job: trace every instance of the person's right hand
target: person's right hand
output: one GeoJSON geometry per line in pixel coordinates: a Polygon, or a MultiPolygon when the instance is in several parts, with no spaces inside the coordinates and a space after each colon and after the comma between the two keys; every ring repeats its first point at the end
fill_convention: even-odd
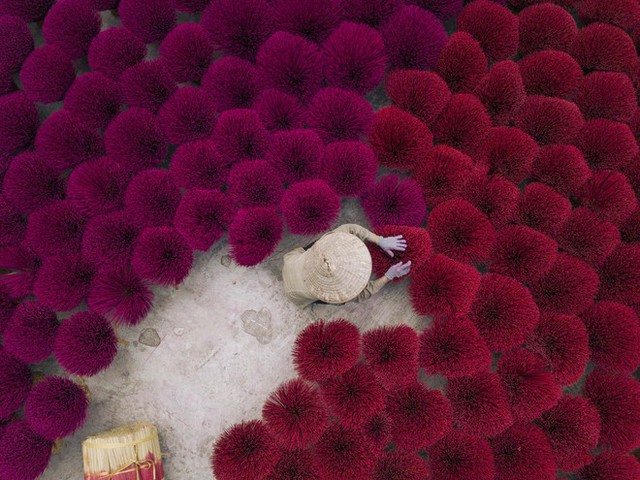
{"type": "Polygon", "coordinates": [[[385,252],[388,256],[393,257],[394,255],[393,251],[397,251],[402,252],[406,251],[407,246],[407,242],[402,235],[399,235],[391,237],[380,237],[378,244],[385,252]]]}
{"type": "Polygon", "coordinates": [[[401,277],[408,274],[410,271],[411,265],[411,261],[409,261],[404,263],[400,262],[390,267],[385,274],[385,275],[389,280],[393,280],[401,277]]]}

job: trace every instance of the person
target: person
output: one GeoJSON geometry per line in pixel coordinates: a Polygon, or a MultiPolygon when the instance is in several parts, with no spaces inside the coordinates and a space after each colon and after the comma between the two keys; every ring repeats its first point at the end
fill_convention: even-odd
{"type": "Polygon", "coordinates": [[[371,281],[372,265],[371,255],[364,241],[375,243],[390,256],[394,256],[394,251],[402,252],[406,250],[407,244],[402,235],[390,237],[381,237],[356,224],[344,224],[323,236],[314,243],[306,248],[299,247],[285,254],[283,261],[283,278],[285,295],[295,304],[303,308],[315,303],[342,304],[348,301],[362,301],[374,295],[390,281],[408,274],[411,267],[411,262],[400,262],[390,267],[383,277],[371,281]]]}

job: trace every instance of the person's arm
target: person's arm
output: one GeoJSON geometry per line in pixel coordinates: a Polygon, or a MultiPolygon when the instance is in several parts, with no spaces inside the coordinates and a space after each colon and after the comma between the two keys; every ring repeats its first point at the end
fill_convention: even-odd
{"type": "Polygon", "coordinates": [[[387,237],[378,236],[362,226],[355,224],[345,224],[337,228],[334,230],[349,233],[355,235],[363,241],[368,241],[374,243],[384,250],[390,257],[394,256],[394,251],[404,252],[407,247],[407,243],[402,235],[387,237]]]}
{"type": "Polygon", "coordinates": [[[376,280],[370,281],[362,292],[353,300],[358,301],[366,300],[376,293],[388,283],[394,279],[402,277],[408,274],[411,268],[411,261],[404,263],[400,262],[390,267],[387,271],[384,276],[376,280]]]}
{"type": "Polygon", "coordinates": [[[411,269],[411,259],[405,263],[399,262],[391,266],[384,275],[376,280],[371,280],[360,294],[354,300],[358,302],[366,299],[379,292],[382,287],[383,287],[393,279],[403,277],[408,274],[411,269]]]}
{"type": "Polygon", "coordinates": [[[363,291],[353,300],[359,302],[365,300],[369,298],[383,288],[390,281],[385,275],[375,280],[371,280],[367,285],[363,291]]]}
{"type": "Polygon", "coordinates": [[[343,224],[334,230],[352,234],[358,237],[363,241],[368,241],[373,243],[378,244],[381,237],[377,235],[365,228],[357,224],[343,224]]]}

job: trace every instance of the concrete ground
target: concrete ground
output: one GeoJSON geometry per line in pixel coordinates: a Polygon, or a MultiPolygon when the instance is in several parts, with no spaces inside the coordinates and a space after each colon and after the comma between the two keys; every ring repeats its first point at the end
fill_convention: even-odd
{"type": "MultiPolygon", "coordinates": [[[[310,243],[312,239],[288,235],[271,258],[254,268],[239,267],[230,260],[226,241],[198,257],[189,277],[178,289],[157,289],[153,312],[137,328],[121,328],[119,334],[122,340],[118,355],[109,369],[87,380],[91,395],[91,406],[86,426],[64,441],[63,448],[53,457],[41,480],[77,480],[83,475],[81,444],[86,437],[122,424],[144,420],[157,424],[160,434],[167,480],[203,480],[213,478],[209,465],[210,453],[215,439],[228,427],[241,421],[259,418],[264,401],[281,383],[295,376],[290,359],[290,351],[297,334],[309,323],[321,318],[345,318],[357,324],[363,331],[377,326],[404,323],[421,328],[427,326],[413,312],[406,297],[406,282],[388,286],[377,296],[364,303],[339,307],[314,306],[302,311],[289,303],[283,296],[281,270],[282,257],[289,249],[310,243]]],[[[368,226],[356,200],[345,200],[338,224],[355,222],[368,226]]],[[[376,109],[387,103],[381,88],[367,96],[376,109]]],[[[119,19],[110,12],[103,12],[103,29],[120,24],[119,19]]],[[[59,102],[39,108],[43,119],[63,106],[59,102]]],[[[44,43],[39,28],[31,24],[37,47],[44,43]]],[[[45,368],[48,372],[65,374],[51,361],[45,368]]],[[[197,16],[180,14],[178,22],[197,21],[197,16]]],[[[157,45],[149,45],[148,58],[157,58],[157,45]]],[[[77,64],[79,72],[88,71],[86,64],[82,61],[77,64]]]]}
{"type": "MultiPolygon", "coordinates": [[[[291,348],[297,334],[311,322],[321,318],[347,318],[365,331],[380,325],[407,324],[422,329],[427,321],[414,315],[406,295],[407,282],[387,286],[381,293],[365,302],[337,307],[320,305],[301,310],[289,303],[283,295],[281,272],[282,256],[291,248],[309,243],[311,239],[288,235],[273,256],[261,265],[251,268],[238,267],[230,260],[226,241],[199,257],[189,277],[179,288],[157,290],[154,311],[139,327],[119,330],[123,341],[116,359],[109,369],[87,380],[91,395],[91,407],[87,424],[72,437],[66,439],[63,449],[53,458],[42,480],[78,480],[82,474],[81,442],[88,436],[121,424],[145,420],[157,424],[160,434],[167,480],[203,480],[213,478],[209,465],[210,452],[215,440],[224,429],[240,421],[260,418],[262,406],[268,395],[283,382],[295,376],[290,357],[291,348]]],[[[367,226],[356,200],[345,200],[338,224],[355,222],[367,226]]]]}

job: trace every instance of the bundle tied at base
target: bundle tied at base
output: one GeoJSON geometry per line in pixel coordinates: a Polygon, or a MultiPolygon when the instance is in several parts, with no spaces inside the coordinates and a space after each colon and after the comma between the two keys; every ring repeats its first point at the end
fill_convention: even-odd
{"type": "Polygon", "coordinates": [[[136,424],[119,427],[89,438],[83,442],[84,480],[164,480],[164,476],[160,446],[156,427],[151,424],[142,422],[136,424]]]}

